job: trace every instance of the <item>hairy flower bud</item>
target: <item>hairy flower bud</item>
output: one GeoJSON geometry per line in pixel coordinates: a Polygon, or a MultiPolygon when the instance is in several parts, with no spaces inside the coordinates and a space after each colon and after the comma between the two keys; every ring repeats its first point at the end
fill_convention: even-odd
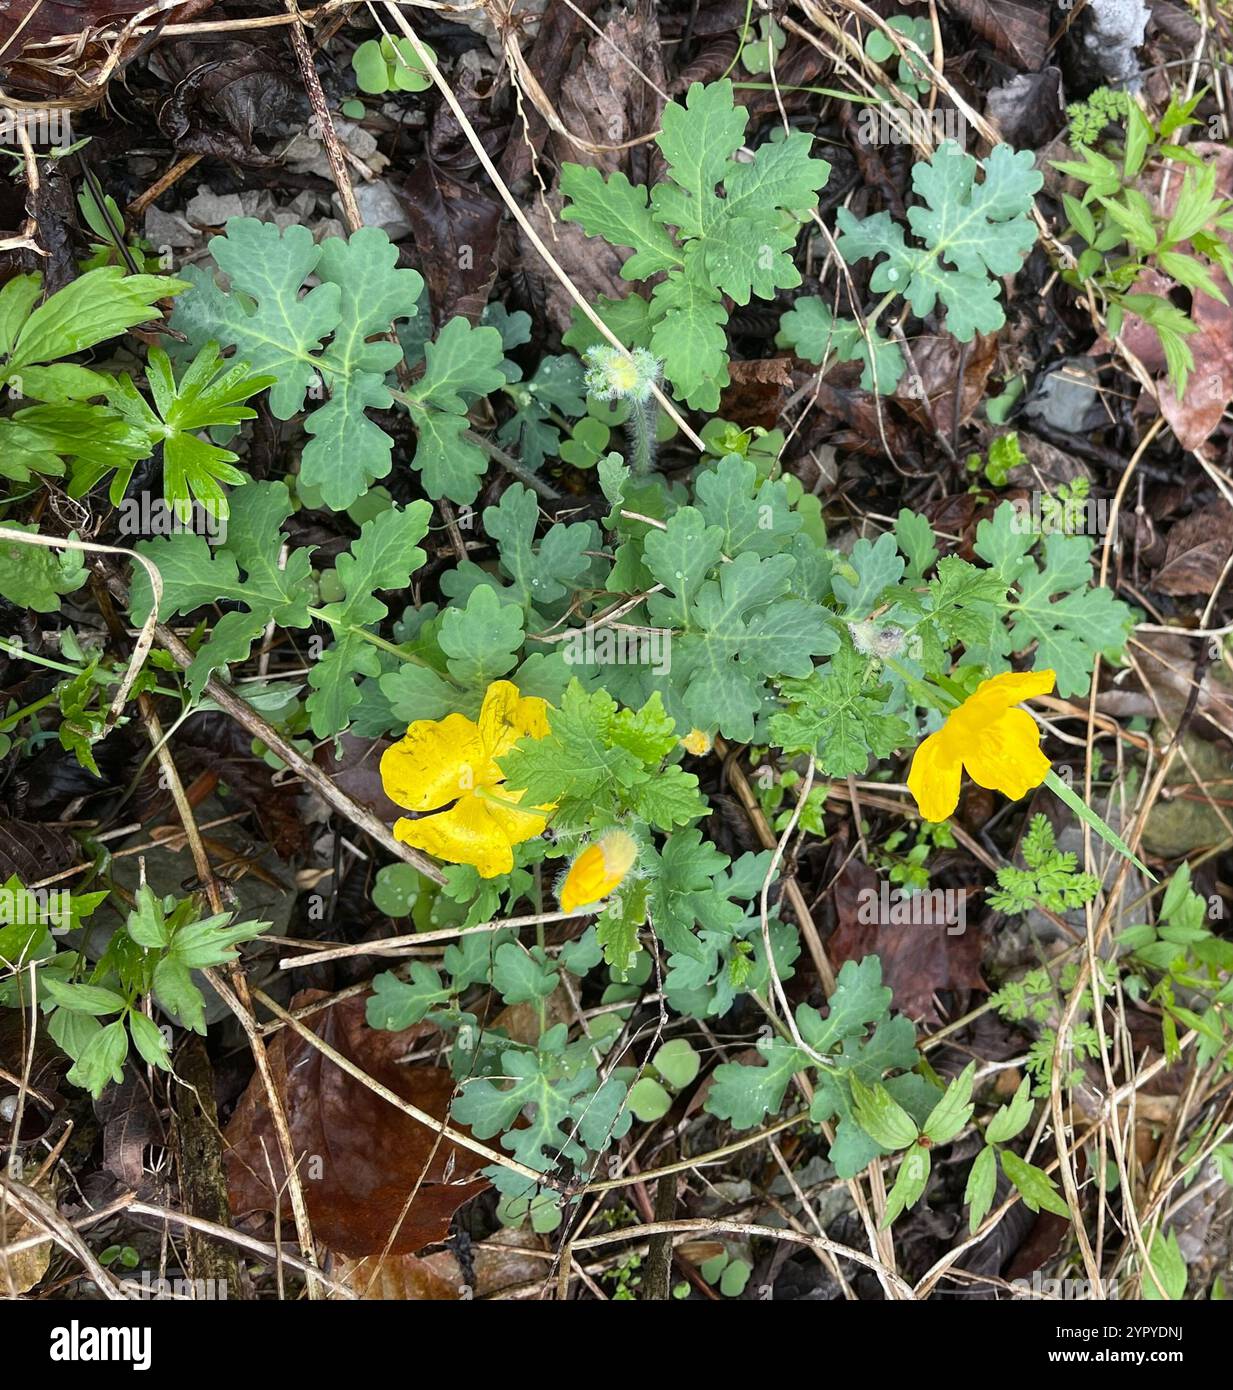
{"type": "Polygon", "coordinates": [[[595,346],[583,354],[587,365],[585,380],[586,390],[596,397],[607,400],[627,400],[637,403],[648,401],[660,376],[661,364],[647,349],[635,348],[628,352],[609,346],[595,346]]]}
{"type": "Polygon", "coordinates": [[[905,631],[896,624],[879,625],[870,621],[858,621],[847,624],[856,650],[863,655],[882,659],[893,658],[903,653],[905,642],[905,631]]]}

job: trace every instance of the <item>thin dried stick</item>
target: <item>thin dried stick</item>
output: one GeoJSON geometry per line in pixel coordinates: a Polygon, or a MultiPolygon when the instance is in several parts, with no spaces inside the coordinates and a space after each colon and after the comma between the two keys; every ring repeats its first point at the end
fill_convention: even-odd
{"type": "Polygon", "coordinates": [[[291,18],[290,37],[310,104],[323,140],[348,227],[352,234],[364,225],[347,168],[347,164],[315,66],[303,23],[299,15],[295,0],[283,0],[291,18]]]}
{"type": "Polygon", "coordinates": [[[540,913],[502,919],[496,919],[467,928],[450,928],[404,935],[373,941],[309,952],[300,956],[285,957],[279,960],[279,969],[291,969],[332,960],[363,955],[373,955],[398,957],[415,953],[412,948],[435,942],[450,940],[481,934],[591,916],[603,910],[603,904],[593,904],[580,911],[540,913]]]}
{"type": "MultiPolygon", "coordinates": [[[[872,1269],[891,1283],[899,1297],[907,1301],[915,1301],[917,1295],[903,1279],[872,1256],[823,1236],[814,1236],[804,1232],[730,1220],[701,1218],[649,1223],[584,1237],[573,1243],[573,1249],[591,1249],[631,1239],[644,1239],[655,1234],[698,1234],[721,1233],[778,1240],[807,1247],[820,1254],[828,1252],[872,1269]]],[[[641,1174],[638,1180],[645,1180],[647,1174],[641,1174]]]]}
{"type": "MultiPolygon", "coordinates": [[[[494,187],[535,249],[586,317],[610,344],[624,352],[628,350],[605,323],[575,285],[535,230],[493,163],[465,111],[429,53],[397,7],[388,0],[384,0],[384,8],[413,47],[418,60],[440,91],[494,187]]],[[[652,391],[660,405],[699,452],[705,453],[705,444],[657,384],[652,383],[652,391]]]]}
{"type": "MultiPolygon", "coordinates": [[[[298,1174],[290,1128],[285,1107],[274,1077],[263,1037],[254,1019],[245,976],[238,961],[230,967],[229,974],[237,995],[226,989],[216,969],[204,971],[206,977],[231,1009],[244,1030],[262,1083],[273,1125],[288,1176],[289,1198],[304,1260],[308,1266],[315,1268],[314,1244],[306,1203],[298,1174]]],[[[151,742],[155,749],[163,779],[170,792],[185,833],[198,878],[202,881],[212,912],[219,914],[226,910],[188,798],[150,696],[143,692],[138,698],[140,712],[151,742]]],[[[315,1299],[318,1295],[317,1285],[310,1279],[307,1286],[308,1298],[315,1299]]]]}
{"type": "Polygon", "coordinates": [[[104,1297],[111,1301],[125,1301],[125,1296],[118,1288],[113,1278],[99,1262],[84,1240],[54,1207],[28,1186],[0,1171],[0,1189],[6,1206],[13,1206],[31,1224],[41,1224],[55,1242],[79,1260],[104,1297]]]}

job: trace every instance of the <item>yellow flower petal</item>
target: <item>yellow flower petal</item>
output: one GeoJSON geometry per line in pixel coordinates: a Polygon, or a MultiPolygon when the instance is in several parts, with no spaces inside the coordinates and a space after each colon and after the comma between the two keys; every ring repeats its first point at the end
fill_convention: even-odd
{"type": "Polygon", "coordinates": [[[543,834],[551,807],[519,808],[520,793],[506,793],[503,773],[495,760],[523,736],[541,738],[549,732],[546,701],[533,697],[522,697],[512,683],[500,680],[488,686],[477,723],[455,712],[443,719],[415,721],[403,739],[384,752],[380,767],[383,786],[393,801],[412,810],[431,811],[455,801],[451,809],[417,819],[401,818],[394,827],[395,838],[447,861],[474,865],[484,878],[510,872],[513,866],[512,845],[543,834]]]}
{"type": "Polygon", "coordinates": [[[508,792],[503,785],[489,796],[480,795],[491,817],[501,828],[510,844],[520,843],[542,834],[546,827],[548,814],[555,808],[548,806],[523,809],[512,804],[521,801],[522,792],[508,792]]]}
{"type": "Polygon", "coordinates": [[[913,757],[907,783],[924,820],[934,822],[944,821],[953,813],[958,804],[961,780],[961,763],[959,750],[953,746],[953,735],[945,725],[941,730],[929,735],[917,748],[913,757]]]}
{"type": "Polygon", "coordinates": [[[1026,710],[1011,708],[1002,713],[990,726],[979,731],[963,749],[963,764],[975,782],[1017,800],[1043,781],[1050,768],[1049,760],[1040,749],[1040,732],[1032,716],[1026,710]]]}
{"type": "Polygon", "coordinates": [[[381,759],[380,772],[384,789],[391,800],[407,809],[425,811],[436,809],[482,785],[490,785],[502,776],[487,754],[476,725],[460,714],[452,714],[440,721],[417,721],[411,724],[404,738],[386,750],[381,759]]]}
{"type": "Polygon", "coordinates": [[[1055,672],[1051,670],[1026,673],[1005,672],[982,682],[960,709],[965,710],[974,705],[998,705],[1007,709],[1029,699],[1052,692],[1056,679],[1055,672]]]}
{"type": "Polygon", "coordinates": [[[473,794],[461,799],[449,810],[415,820],[400,819],[393,828],[395,838],[449,862],[474,865],[481,877],[488,878],[511,872],[513,866],[512,844],[541,833],[546,825],[545,817],[530,812],[508,811],[490,805],[473,794]]]}
{"type": "Polygon", "coordinates": [[[636,860],[638,849],[636,841],[624,831],[611,830],[582,850],[574,861],[559,890],[558,897],[562,910],[569,912],[604,899],[623,881],[636,860]]]}
{"type": "Polygon", "coordinates": [[[547,717],[548,702],[536,697],[521,697],[516,687],[508,681],[495,681],[488,687],[479,716],[479,735],[490,759],[500,758],[521,737],[543,738],[550,732],[547,717]]]}
{"type": "Polygon", "coordinates": [[[1053,691],[1056,677],[1052,670],[1029,673],[1005,672],[981,683],[972,695],[948,715],[942,728],[921,743],[915,754],[907,783],[925,820],[944,821],[957,807],[963,768],[980,785],[1017,799],[1044,780],[1051,766],[1040,748],[1040,734],[1029,713],[1015,707],[1019,702],[1053,691]]]}

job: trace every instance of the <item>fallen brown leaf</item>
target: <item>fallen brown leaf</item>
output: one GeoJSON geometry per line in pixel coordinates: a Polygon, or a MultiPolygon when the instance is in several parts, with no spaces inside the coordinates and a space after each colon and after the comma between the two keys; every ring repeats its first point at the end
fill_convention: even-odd
{"type": "Polygon", "coordinates": [[[905,373],[892,397],[924,428],[935,427],[945,438],[970,418],[983,399],[987,380],[996,361],[997,340],[995,335],[977,335],[970,344],[961,345],[949,334],[918,337],[910,343],[912,358],[929,403],[927,411],[919,398],[915,377],[910,371],[905,373]],[[957,421],[955,396],[957,385],[959,389],[959,414],[957,421]]]}
{"type": "MultiPolygon", "coordinates": [[[[269,1048],[270,1064],[287,1113],[309,1215],[316,1237],[333,1251],[357,1257],[380,1254],[393,1232],[392,1253],[414,1253],[446,1236],[454,1212],[488,1186],[487,1180],[471,1180],[477,1166],[475,1156],[455,1147],[337,1067],[289,1027],[276,1034],[269,1048]],[[405,1219],[398,1225],[403,1206],[414,1190],[415,1196],[405,1219]]],[[[449,1072],[426,1063],[399,1066],[398,1059],[435,1031],[423,1024],[397,1033],[370,1029],[364,1019],[365,999],[350,997],[307,1019],[307,1026],[376,1081],[428,1113],[444,1119],[455,1086],[449,1072]]],[[[283,1189],[285,1173],[261,1081],[254,1077],[224,1132],[232,1214],[277,1210],[274,1189],[283,1189]]],[[[305,991],[292,1000],[294,1008],[327,997],[319,991],[305,991]]],[[[289,1203],[283,1193],[281,1214],[289,1216],[289,1203]]]]}
{"type": "Polygon", "coordinates": [[[1233,510],[1224,501],[1216,501],[1191,513],[1174,524],[1169,533],[1164,563],[1152,581],[1152,587],[1159,592],[1176,596],[1208,595],[1213,592],[1233,551],[1233,510]]]}
{"type": "MultiPolygon", "coordinates": [[[[38,1285],[48,1272],[56,1242],[49,1240],[28,1249],[8,1253],[8,1248],[34,1236],[45,1234],[45,1229],[39,1222],[26,1219],[0,1195],[0,1297],[8,1298],[28,1293],[38,1285]]],[[[52,1172],[33,1190],[52,1206],[56,1207],[56,1193],[59,1186],[58,1170],[53,1168],[52,1172]]]]}
{"type": "Polygon", "coordinates": [[[417,162],[404,183],[393,188],[409,218],[435,318],[440,325],[458,313],[477,324],[497,273],[502,204],[493,196],[479,188],[465,184],[425,158],[417,162]]]}
{"type": "Polygon", "coordinates": [[[335,1263],[334,1277],[367,1300],[430,1301],[466,1301],[487,1298],[544,1279],[551,1268],[550,1261],[527,1254],[521,1248],[540,1244],[542,1239],[522,1230],[499,1229],[481,1246],[472,1248],[470,1278],[451,1249],[424,1256],[390,1255],[378,1260],[354,1260],[344,1256],[335,1263]]]}
{"type": "Polygon", "coordinates": [[[1027,0],[951,0],[949,9],[968,23],[975,34],[992,44],[1000,57],[1011,61],[1023,71],[1034,72],[1041,67],[1047,54],[1050,35],[1050,11],[1048,6],[1027,0]]]}
{"type": "MultiPolygon", "coordinates": [[[[655,133],[663,102],[643,76],[662,89],[666,86],[659,30],[653,6],[637,14],[617,14],[603,28],[603,38],[586,29],[588,41],[584,58],[560,83],[558,117],[572,136],[598,146],[616,146],[655,133]]],[[[619,169],[636,182],[644,181],[646,150],[586,150],[555,132],[550,142],[557,159],[594,166],[606,175],[619,169]]]]}
{"type": "Polygon", "coordinates": [[[917,1022],[936,1023],[940,1021],[934,1000],[937,991],[952,989],[988,989],[980,973],[981,935],[973,922],[966,922],[960,932],[951,936],[945,923],[919,924],[908,922],[862,921],[862,892],[878,893],[880,880],[869,867],[852,858],[843,868],[834,885],[834,901],[838,925],[828,944],[828,953],[835,966],[873,954],[881,957],[884,981],[893,991],[895,1009],[917,1022]]]}
{"type": "Polygon", "coordinates": [[[779,424],[783,406],[793,385],[791,358],[776,357],[746,361],[734,361],[729,364],[730,384],[722,393],[718,416],[743,428],[756,426],[770,430],[779,424]]]}

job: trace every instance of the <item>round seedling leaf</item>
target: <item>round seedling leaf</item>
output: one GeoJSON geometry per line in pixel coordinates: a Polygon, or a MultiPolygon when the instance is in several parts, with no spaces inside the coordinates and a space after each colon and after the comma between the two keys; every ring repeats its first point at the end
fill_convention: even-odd
{"type": "Polygon", "coordinates": [[[357,85],[361,91],[371,94],[384,94],[389,88],[389,73],[387,64],[379,40],[371,39],[359,45],[352,55],[352,65],[356,78],[357,85]]]}
{"type": "Polygon", "coordinates": [[[697,1077],[700,1067],[700,1056],[686,1039],[673,1039],[662,1045],[652,1059],[653,1065],[668,1084],[679,1091],[688,1085],[697,1077]]]}
{"type": "Polygon", "coordinates": [[[318,577],[318,590],[320,602],[324,604],[341,602],[345,596],[346,592],[345,586],[341,578],[334,569],[321,571],[318,577]]]}
{"type": "Polygon", "coordinates": [[[614,1012],[599,1015],[589,1022],[589,1030],[591,1039],[598,1045],[603,1047],[610,1043],[620,1031],[623,1025],[620,1013],[614,1012]]]}
{"type": "Polygon", "coordinates": [[[421,889],[422,881],[418,871],[408,864],[387,865],[378,871],[372,893],[373,905],[381,912],[392,917],[404,917],[410,914],[421,889]]]}
{"type": "Polygon", "coordinates": [[[562,1221],[562,1209],[554,1195],[549,1192],[541,1192],[530,1200],[530,1214],[532,1227],[535,1232],[541,1234],[549,1234],[558,1228],[562,1221]]]}
{"type": "MultiPolygon", "coordinates": [[[[389,85],[390,89],[409,92],[418,92],[432,87],[431,77],[419,58],[412,43],[406,38],[392,38],[388,37],[381,42],[388,47],[385,54],[390,78],[389,85]]],[[[427,44],[423,46],[435,64],[437,60],[435,52],[427,44]]]]}
{"type": "Polygon", "coordinates": [[[865,50],[868,56],[878,63],[883,63],[890,57],[898,52],[891,40],[881,30],[873,30],[868,33],[865,43],[865,50]]]}
{"type": "Polygon", "coordinates": [[[629,1093],[629,1108],[638,1120],[645,1122],[655,1121],[663,1117],[671,1107],[671,1097],[664,1087],[651,1078],[644,1077],[635,1083],[629,1093]]]}
{"type": "Polygon", "coordinates": [[[346,509],[348,517],[358,526],[363,526],[366,522],[374,519],[379,515],[394,508],[394,499],[385,487],[375,486],[369,489],[346,509]]]}
{"type": "Polygon", "coordinates": [[[560,457],[577,468],[592,468],[596,466],[607,448],[610,437],[610,430],[603,422],[588,415],[579,420],[575,426],[571,438],[562,442],[560,449],[560,457]]]}
{"type": "Polygon", "coordinates": [[[752,1272],[752,1267],[748,1262],[742,1259],[734,1259],[727,1265],[722,1274],[719,1285],[721,1293],[727,1297],[738,1297],[744,1290],[752,1272]]]}

